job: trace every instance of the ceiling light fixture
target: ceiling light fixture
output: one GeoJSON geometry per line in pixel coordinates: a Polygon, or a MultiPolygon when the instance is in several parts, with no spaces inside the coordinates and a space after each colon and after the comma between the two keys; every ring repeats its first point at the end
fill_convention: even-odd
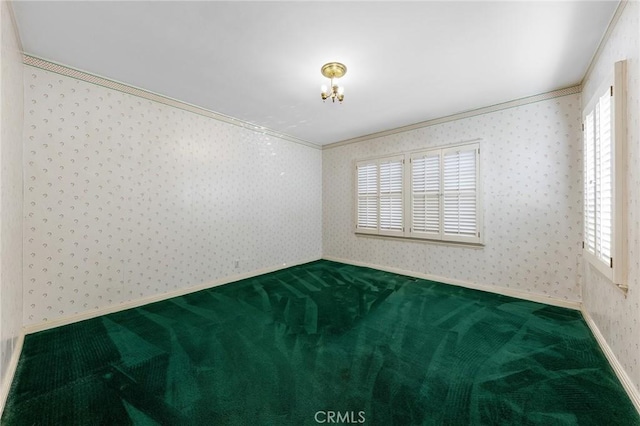
{"type": "Polygon", "coordinates": [[[347,69],[344,64],[336,62],[330,62],[322,66],[321,71],[322,75],[330,79],[331,84],[330,89],[325,85],[321,85],[321,96],[323,101],[330,97],[333,103],[336,99],[341,103],[344,98],[344,87],[339,87],[333,80],[340,78],[346,74],[347,69]]]}

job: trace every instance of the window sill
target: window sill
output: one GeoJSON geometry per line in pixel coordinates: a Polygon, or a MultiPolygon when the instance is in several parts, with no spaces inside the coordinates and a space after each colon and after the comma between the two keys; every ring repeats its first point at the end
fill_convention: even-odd
{"type": "Polygon", "coordinates": [[[474,243],[464,242],[448,241],[419,238],[415,238],[402,236],[394,236],[357,232],[357,231],[353,233],[358,237],[372,238],[377,239],[390,240],[394,240],[413,243],[425,243],[446,246],[474,249],[483,249],[486,245],[483,243],[474,243]]]}
{"type": "Polygon", "coordinates": [[[629,289],[627,284],[623,284],[615,283],[611,276],[607,274],[602,270],[602,266],[595,263],[591,258],[591,255],[587,251],[583,250],[582,256],[584,261],[589,269],[594,273],[599,275],[603,279],[610,284],[618,289],[624,296],[626,299],[629,289]]]}

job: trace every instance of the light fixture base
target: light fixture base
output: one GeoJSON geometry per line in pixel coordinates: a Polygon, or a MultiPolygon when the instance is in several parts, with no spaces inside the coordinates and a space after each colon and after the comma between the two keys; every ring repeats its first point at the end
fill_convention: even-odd
{"type": "Polygon", "coordinates": [[[344,64],[337,62],[330,62],[322,66],[321,71],[322,75],[330,79],[333,78],[340,78],[346,74],[347,70],[346,66],[344,64]]]}

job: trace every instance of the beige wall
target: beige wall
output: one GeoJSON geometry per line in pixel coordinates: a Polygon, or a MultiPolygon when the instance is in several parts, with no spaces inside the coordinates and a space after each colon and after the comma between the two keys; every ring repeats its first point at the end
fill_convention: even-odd
{"type": "Polygon", "coordinates": [[[616,60],[629,59],[629,129],[629,293],[627,297],[582,262],[579,247],[582,236],[581,136],[579,130],[581,96],[571,95],[323,151],[297,145],[93,85],[28,67],[25,73],[26,114],[24,163],[22,158],[23,70],[16,35],[6,2],[0,10],[1,37],[0,148],[0,253],[0,376],[3,386],[22,323],[33,324],[110,306],[239,273],[320,256],[323,243],[325,255],[573,301],[582,301],[635,385],[640,390],[640,152],[640,51],[638,40],[640,8],[637,2],[629,2],[584,84],[582,99],[587,99],[616,60]],[[449,144],[482,137],[486,247],[478,249],[357,236],[353,235],[353,159],[449,144]],[[76,140],[61,147],[47,141],[49,131],[42,124],[49,114],[66,120],[64,141],[76,140]],[[22,281],[22,166],[25,164],[24,304],[22,281]],[[96,123],[110,122],[122,115],[134,132],[97,127],[96,123]],[[86,123],[74,123],[72,116],[103,105],[86,123]],[[252,206],[264,216],[257,221],[245,212],[252,206]],[[67,99],[61,111],[54,99],[61,94],[67,99]],[[31,100],[50,91],[49,103],[31,100]],[[83,143],[101,144],[100,153],[83,143]]]}
{"type": "Polygon", "coordinates": [[[587,103],[606,76],[613,71],[614,62],[627,59],[628,83],[627,114],[628,136],[628,158],[627,185],[628,263],[629,291],[627,297],[592,267],[585,263],[583,298],[584,305],[637,389],[640,390],[640,81],[640,52],[639,39],[640,3],[628,2],[584,83],[583,90],[583,100],[587,103]]]}
{"type": "Polygon", "coordinates": [[[361,142],[323,150],[323,176],[324,254],[336,258],[388,267],[499,289],[506,289],[567,301],[580,302],[580,280],[581,204],[582,200],[581,165],[580,96],[573,94],[361,142]],[[481,178],[483,183],[485,248],[473,248],[432,243],[358,236],[353,233],[354,209],[354,160],[431,147],[444,146],[481,137],[481,178]]]}
{"type": "Polygon", "coordinates": [[[17,33],[13,23],[8,4],[2,0],[0,10],[1,65],[0,76],[1,85],[0,94],[0,269],[0,372],[1,383],[0,406],[4,403],[8,386],[9,375],[8,367],[17,355],[17,346],[22,324],[22,211],[22,153],[23,99],[22,76],[23,68],[17,33]]]}
{"type": "Polygon", "coordinates": [[[283,265],[321,258],[322,252],[321,191],[322,155],[319,149],[297,144],[170,106],[29,66],[25,66],[24,301],[24,326],[35,325],[137,301],[283,265]]]}

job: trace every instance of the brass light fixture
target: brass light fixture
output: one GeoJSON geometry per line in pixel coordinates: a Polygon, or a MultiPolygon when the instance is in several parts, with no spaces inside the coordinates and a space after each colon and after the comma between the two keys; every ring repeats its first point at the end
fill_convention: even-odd
{"type": "Polygon", "coordinates": [[[344,98],[344,87],[338,86],[337,83],[334,83],[334,79],[340,78],[346,74],[347,69],[344,64],[336,62],[330,62],[322,66],[321,71],[322,75],[330,79],[330,90],[326,85],[322,85],[321,90],[321,95],[323,102],[329,97],[334,103],[336,99],[341,103],[344,98]]]}

